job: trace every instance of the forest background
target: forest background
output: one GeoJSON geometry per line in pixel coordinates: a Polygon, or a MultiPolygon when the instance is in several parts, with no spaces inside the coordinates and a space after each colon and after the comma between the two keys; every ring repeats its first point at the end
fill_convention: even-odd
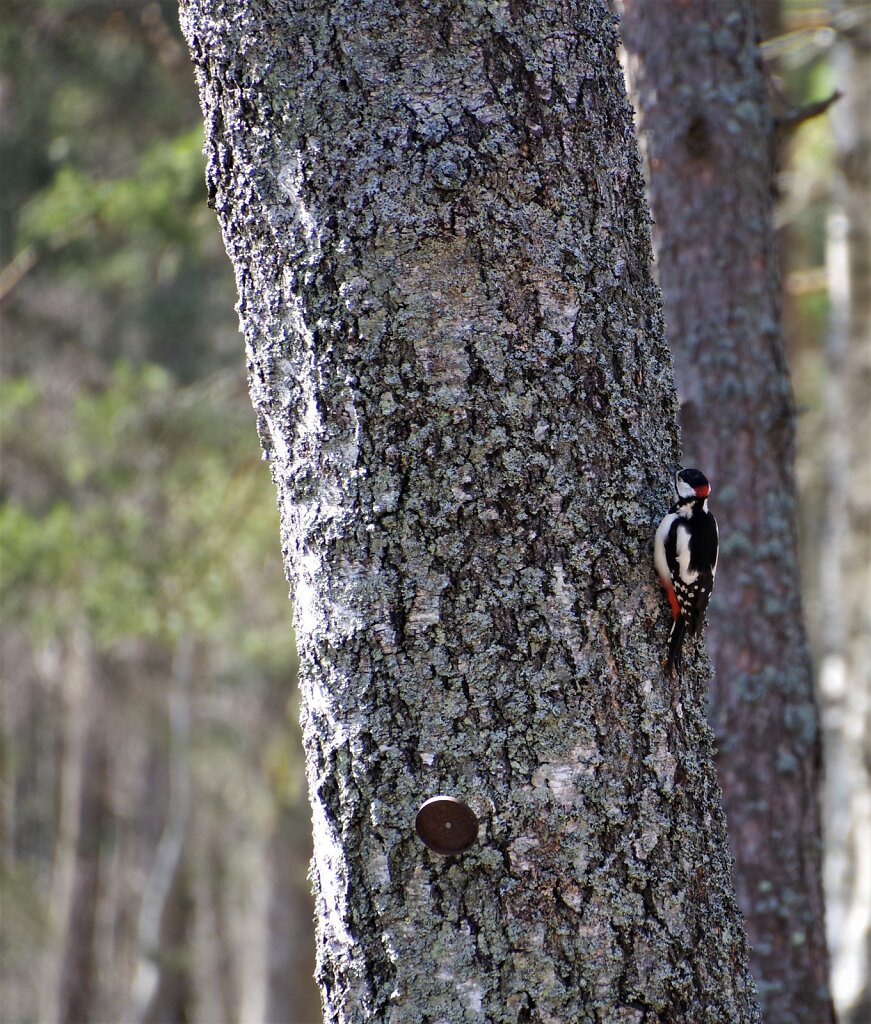
{"type": "MultiPolygon", "coordinates": [[[[307,869],[311,842],[295,696],[295,656],[273,488],[260,459],[236,322],[234,282],[214,216],[205,204],[201,114],[174,3],[49,0],[37,6],[6,0],[0,32],[0,258],[2,486],[0,497],[0,596],[2,600],[2,852],[0,856],[0,1020],[278,1020],[306,1024],[318,1019],[307,869]]],[[[851,424],[843,421],[838,332],[844,313],[844,220],[837,146],[839,103],[811,118],[794,115],[855,84],[840,80],[849,39],[871,36],[871,6],[786,1],[759,6],[774,111],[781,118],[779,201],[784,313],[798,417],[801,549],[807,622],[818,670],[829,773],[823,800],[827,826],[826,876],[834,993],[844,1020],[868,999],[868,978],[854,949],[868,942],[870,909],[856,895],[849,850],[869,827],[868,767],[851,755],[868,737],[868,682],[832,669],[839,639],[823,612],[834,581],[825,543],[839,512],[830,506],[831,475],[851,424]]]]}

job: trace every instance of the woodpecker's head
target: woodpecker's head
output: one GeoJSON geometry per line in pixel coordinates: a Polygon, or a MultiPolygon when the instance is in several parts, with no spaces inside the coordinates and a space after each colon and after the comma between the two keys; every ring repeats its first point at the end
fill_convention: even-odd
{"type": "Polygon", "coordinates": [[[711,487],[706,477],[697,469],[690,468],[678,470],[675,474],[674,480],[676,492],[681,502],[691,501],[698,499],[706,499],[711,494],[711,487]]]}

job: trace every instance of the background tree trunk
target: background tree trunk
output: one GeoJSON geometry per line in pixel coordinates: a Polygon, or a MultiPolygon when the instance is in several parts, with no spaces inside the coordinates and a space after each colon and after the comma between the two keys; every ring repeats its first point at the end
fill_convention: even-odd
{"type": "Polygon", "coordinates": [[[647,213],[610,16],[601,3],[589,1],[523,7],[333,3],[184,3],[181,16],[197,69],[208,134],[209,188],[236,271],[254,405],[279,495],[286,562],[295,587],[304,731],[314,822],[320,977],[328,1021],[380,1020],[678,1022],[758,1021],[735,904],[698,674],[689,673],[682,690],[662,677],[667,618],[650,570],[649,536],[668,499],[668,467],[677,455],[674,395],[650,265],[647,213]],[[466,800],[480,821],[480,840],[461,858],[428,853],[414,832],[415,811],[439,792],[466,800]]]}
{"type": "Polygon", "coordinates": [[[820,767],[818,718],[803,620],[795,536],[794,413],[783,346],[772,214],[773,125],[765,94],[751,4],[742,0],[687,5],[676,2],[645,3],[626,0],[622,27],[646,141],[660,280],[680,395],[685,464],[702,466],[713,480],[721,529],[721,565],[711,614],[710,646],[716,670],[712,684],[711,716],[719,748],[718,764],[736,869],[736,886],[752,945],[751,959],[766,1020],[783,1023],[832,1021],[821,882],[820,767]]]}
{"type": "MultiPolygon", "coordinates": [[[[90,637],[86,628],[79,625],[66,661],[58,674],[66,685],[58,688],[64,728],[60,743],[62,754],[58,767],[57,784],[57,833],[53,851],[51,881],[51,896],[48,938],[45,947],[38,991],[40,1016],[46,1020],[70,1020],[69,1002],[73,979],[66,965],[70,958],[70,948],[85,953],[90,948],[86,925],[80,929],[74,913],[77,893],[81,888],[80,870],[83,818],[88,762],[88,708],[93,706],[95,660],[90,637]]],[[[86,843],[91,846],[93,837],[89,836],[86,843]]],[[[79,983],[86,984],[84,974],[79,983]]]]}
{"type": "Polygon", "coordinates": [[[827,864],[833,992],[843,1024],[858,1024],[871,1019],[871,761],[868,753],[871,748],[871,461],[867,452],[871,431],[871,230],[867,203],[871,188],[871,126],[867,112],[868,84],[871,79],[871,14],[866,3],[832,1],[829,6],[838,33],[832,53],[836,84],[844,95],[832,111],[837,167],[827,228],[827,269],[830,315],[826,352],[826,509],[819,572],[820,607],[824,610],[820,632],[820,683],[828,769],[825,789],[826,831],[830,846],[827,864]]]}

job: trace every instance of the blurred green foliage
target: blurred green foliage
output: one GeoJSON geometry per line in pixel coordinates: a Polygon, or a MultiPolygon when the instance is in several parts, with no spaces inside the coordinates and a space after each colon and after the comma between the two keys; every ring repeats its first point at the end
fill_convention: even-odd
{"type": "Polygon", "coordinates": [[[7,0],[0,29],[0,87],[8,113],[0,123],[0,299],[4,320],[3,375],[26,376],[72,348],[81,351],[90,374],[123,358],[162,365],[180,382],[190,383],[218,369],[240,365],[240,344],[235,328],[233,278],[212,213],[206,207],[202,151],[202,123],[189,59],[178,29],[175,3],[135,2],[123,6],[98,0],[57,0],[35,6],[15,0],[7,0]]]}
{"type": "MultiPolygon", "coordinates": [[[[190,62],[178,28],[176,4],[138,0],[122,5],[101,0],[49,0],[38,5],[7,0],[0,28],[0,89],[7,112],[0,121],[0,311],[4,342],[0,357],[0,434],[3,475],[0,490],[0,612],[13,640],[3,649],[6,677],[27,679],[44,651],[72,645],[75,632],[84,628],[98,655],[116,659],[133,678],[138,660],[169,661],[183,637],[207,648],[209,678],[201,686],[249,688],[256,699],[275,686],[287,705],[294,693],[296,660],[273,488],[260,454],[244,377],[244,354],[233,309],[236,289],[214,216],[206,207],[201,118],[190,62]]],[[[299,771],[299,753],[286,720],[278,742],[288,763],[299,771]]]]}
{"type": "Polygon", "coordinates": [[[293,670],[292,643],[273,492],[259,452],[245,386],[241,340],[235,330],[233,281],[212,214],[205,206],[201,118],[173,4],[56,0],[38,6],[7,2],[0,38],[4,88],[11,112],[0,132],[4,185],[0,207],[6,273],[0,414],[4,459],[0,536],[2,611],[7,620],[25,622],[34,642],[61,635],[83,619],[101,650],[136,637],[172,646],[186,633],[293,670]]]}
{"type": "Polygon", "coordinates": [[[24,208],[19,227],[20,244],[53,248],[91,232],[118,243],[133,236],[142,244],[160,245],[172,242],[196,246],[202,231],[201,219],[189,217],[192,205],[201,203],[203,187],[202,130],[198,127],[175,138],[156,142],[142,156],[133,175],[99,181],[82,169],[66,163],[59,167],[51,184],[37,194],[24,208]]]}
{"type": "Polygon", "coordinates": [[[218,645],[226,635],[250,657],[263,658],[268,650],[274,667],[293,664],[289,627],[277,625],[274,612],[258,625],[236,620],[254,595],[286,614],[286,587],[281,576],[273,489],[264,468],[258,464],[251,415],[226,416],[227,408],[244,410],[247,398],[239,378],[224,373],[181,387],[166,369],[150,363],[136,365],[119,360],[99,391],[54,399],[29,378],[7,378],[0,388],[0,426],[13,472],[40,476],[27,482],[30,499],[12,493],[0,506],[0,615],[26,620],[35,642],[72,628],[83,618],[100,649],[134,636],[171,644],[190,634],[218,645]],[[52,429],[59,412],[50,402],[63,402],[63,430],[52,429]],[[260,580],[256,596],[249,591],[253,578],[260,580]]]}
{"type": "Polygon", "coordinates": [[[8,110],[0,134],[0,165],[3,169],[4,187],[0,192],[0,259],[8,260],[18,239],[17,223],[21,202],[52,183],[60,166],[100,181],[128,176],[154,142],[178,136],[198,124],[195,94],[186,53],[176,23],[175,3],[133,2],[122,5],[104,0],[45,0],[37,5],[21,0],[5,0],[0,28],[0,65],[8,110]]]}
{"type": "MultiPolygon", "coordinates": [[[[0,764],[14,800],[4,808],[5,841],[0,874],[3,901],[0,968],[5,1008],[18,1019],[36,1019],[45,978],[37,978],[51,919],[52,865],[57,855],[60,777],[66,771],[64,706],[69,667],[90,658],[89,719],[122,723],[122,735],[108,747],[122,808],[127,786],[145,785],[154,798],[108,818],[93,848],[123,848],[124,871],[146,872],[163,824],[170,690],[178,666],[190,650],[193,721],[188,749],[200,836],[214,836],[214,892],[224,893],[234,853],[292,820],[296,831],[286,836],[295,886],[304,894],[309,843],[295,702],[296,656],[273,484],[261,457],[245,376],[244,350],[234,311],[235,286],[215,217],[206,205],[201,115],[174,2],[85,0],[5,1],[0,26],[0,312],[3,342],[0,352],[0,603],[5,718],[0,736],[0,764]]],[[[135,952],[135,919],[121,901],[116,924],[125,955],[135,952]]],[[[307,960],[300,989],[310,986],[307,960]]]]}

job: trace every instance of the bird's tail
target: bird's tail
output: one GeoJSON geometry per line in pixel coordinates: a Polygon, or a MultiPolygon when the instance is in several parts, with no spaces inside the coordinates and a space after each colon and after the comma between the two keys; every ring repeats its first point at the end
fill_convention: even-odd
{"type": "Polygon", "coordinates": [[[669,639],[669,649],[667,667],[668,675],[672,677],[676,673],[679,679],[682,674],[682,650],[686,627],[686,621],[682,615],[674,619],[669,639]]]}

